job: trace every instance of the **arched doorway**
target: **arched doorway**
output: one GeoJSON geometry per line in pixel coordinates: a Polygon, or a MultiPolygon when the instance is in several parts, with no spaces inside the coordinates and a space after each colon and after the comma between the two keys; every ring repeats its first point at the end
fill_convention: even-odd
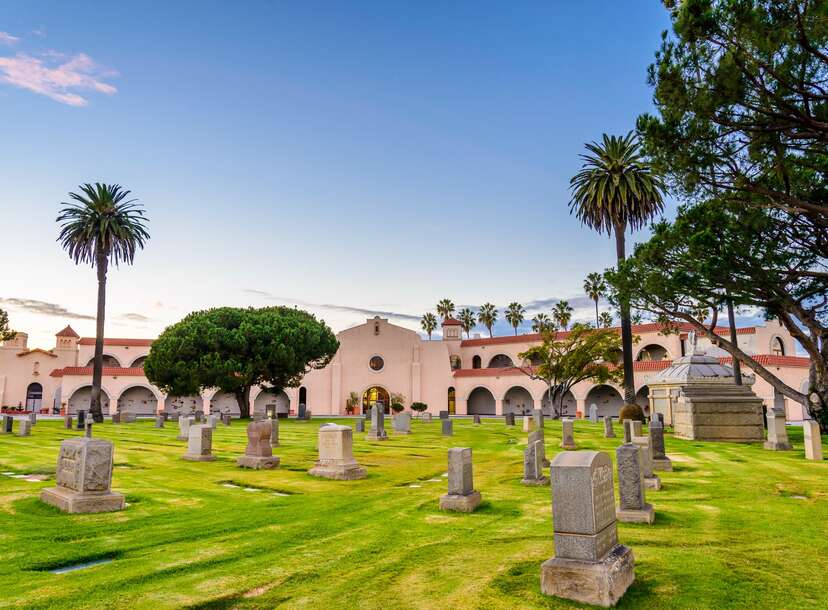
{"type": "MultiPolygon", "coordinates": [[[[102,366],[106,368],[121,368],[121,365],[117,358],[111,355],[107,354],[102,354],[102,366]]],[[[94,366],[94,355],[88,362],[86,366],[90,367],[94,366]]]]}
{"type": "Polygon", "coordinates": [[[130,368],[143,368],[144,364],[144,362],[148,356],[144,355],[137,358],[131,363],[130,368]]]}
{"type": "Polygon", "coordinates": [[[269,390],[260,392],[254,401],[254,405],[253,409],[256,414],[267,414],[267,407],[271,406],[275,407],[277,417],[287,417],[289,412],[290,402],[289,398],[283,389],[277,393],[269,390]]]}
{"type": "Polygon", "coordinates": [[[481,415],[496,415],[496,404],[495,399],[491,392],[486,388],[482,387],[477,387],[469,394],[467,402],[467,413],[481,415]]]}
{"type": "Polygon", "coordinates": [[[783,341],[780,337],[774,337],[771,343],[771,354],[779,356],[785,356],[785,349],[783,341]]]}
{"type": "Polygon", "coordinates": [[[504,396],[503,405],[503,414],[512,413],[517,415],[530,414],[533,408],[533,400],[531,395],[528,390],[520,386],[514,386],[508,390],[504,396]]]}
{"type": "Polygon", "coordinates": [[[384,407],[384,411],[386,414],[390,413],[390,397],[388,392],[383,388],[379,386],[373,386],[365,391],[363,395],[363,413],[367,413],[378,401],[382,401],[384,407]]]}
{"type": "Polygon", "coordinates": [[[474,355],[472,361],[472,368],[475,369],[480,369],[481,367],[481,357],[478,355],[474,355]]]}
{"type": "Polygon", "coordinates": [[[599,385],[593,387],[589,392],[586,399],[586,404],[587,414],[591,405],[595,403],[598,408],[599,416],[604,416],[617,417],[624,403],[622,396],[616,389],[608,385],[599,385]]]}
{"type": "MultiPolygon", "coordinates": [[[[67,414],[76,415],[79,410],[89,411],[91,403],[91,386],[83,386],[73,392],[68,401],[67,406],[67,414]]],[[[108,414],[110,400],[108,395],[105,390],[101,389],[100,399],[101,403],[101,409],[103,414],[108,414]]]]}
{"type": "Polygon", "coordinates": [[[449,387],[447,394],[447,409],[450,415],[456,414],[456,393],[454,387],[449,387]]]}
{"type": "Polygon", "coordinates": [[[643,385],[645,386],[640,387],[636,393],[635,401],[642,409],[646,416],[649,414],[649,389],[647,385],[643,385]]]}
{"type": "Polygon", "coordinates": [[[135,386],[125,390],[118,399],[117,403],[118,411],[125,413],[133,413],[137,415],[152,415],[157,414],[158,400],[154,393],[147,388],[140,386],[135,386]]]}
{"type": "MultiPolygon", "coordinates": [[[[563,417],[575,417],[577,414],[577,403],[575,398],[571,391],[567,391],[564,396],[560,416],[563,417]]],[[[542,401],[541,408],[544,414],[554,418],[555,412],[555,407],[559,406],[557,403],[560,398],[556,396],[554,406],[550,398],[550,392],[548,389],[544,394],[542,401]]]]}
{"type": "Polygon", "coordinates": [[[514,366],[512,359],[508,355],[502,354],[497,354],[491,359],[489,363],[488,368],[510,368],[514,366]]]}
{"type": "Polygon", "coordinates": [[[669,354],[666,348],[658,344],[650,344],[643,347],[639,352],[637,357],[637,361],[661,361],[669,358],[669,354]]]}
{"type": "Polygon", "coordinates": [[[198,395],[184,396],[179,396],[169,395],[164,402],[164,411],[171,415],[191,415],[197,412],[203,412],[203,401],[202,397],[198,395]]]}
{"type": "Polygon", "coordinates": [[[308,405],[307,400],[307,391],[306,387],[302,386],[299,391],[299,404],[303,404],[308,405]]]}
{"type": "Polygon", "coordinates": [[[27,387],[25,407],[27,411],[39,412],[42,405],[42,397],[43,389],[41,383],[33,382],[27,387]]]}

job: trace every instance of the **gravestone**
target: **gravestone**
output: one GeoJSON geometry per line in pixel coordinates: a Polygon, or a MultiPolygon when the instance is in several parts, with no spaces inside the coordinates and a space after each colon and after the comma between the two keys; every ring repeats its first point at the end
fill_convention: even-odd
{"type": "Polygon", "coordinates": [[[3,434],[9,434],[13,433],[13,428],[14,420],[12,416],[8,415],[3,415],[2,418],[2,430],[1,430],[3,434]]]}
{"type": "Polygon", "coordinates": [[[154,428],[163,428],[165,423],[165,419],[163,415],[157,415],[155,418],[154,428]]]}
{"type": "Polygon", "coordinates": [[[643,434],[642,422],[638,420],[631,420],[632,436],[642,436],[643,434]]]}
{"type": "Polygon", "coordinates": [[[226,426],[230,426],[231,424],[232,418],[230,414],[228,413],[222,413],[221,417],[222,423],[226,426]]]}
{"type": "Polygon", "coordinates": [[[431,423],[432,421],[432,414],[427,412],[422,415],[423,422],[427,423],[431,423]]]}
{"type": "Polygon", "coordinates": [[[534,424],[536,428],[540,429],[544,428],[544,414],[542,409],[533,409],[533,414],[532,412],[533,420],[534,424]]]}
{"type": "Polygon", "coordinates": [[[187,451],[181,458],[188,461],[212,461],[216,459],[212,454],[212,429],[209,425],[203,424],[193,424],[189,426],[188,437],[188,444],[187,451]]]}
{"type": "Polygon", "coordinates": [[[114,424],[120,424],[121,422],[121,413],[119,412],[115,412],[115,413],[111,415],[111,422],[114,424]]]}
{"type": "Polygon", "coordinates": [[[663,428],[664,424],[664,414],[660,412],[658,412],[657,414],[656,412],[654,419],[658,419],[662,425],[663,428]]]}
{"type": "Polygon", "coordinates": [[[504,415],[505,421],[505,425],[508,426],[514,426],[515,424],[515,414],[513,413],[508,413],[504,415]]]}
{"type": "Polygon", "coordinates": [[[538,486],[548,485],[549,480],[544,474],[544,464],[545,450],[543,440],[529,441],[524,453],[524,474],[521,483],[525,485],[538,486]]]}
{"type": "Polygon", "coordinates": [[[819,461],[823,461],[823,454],[820,431],[819,424],[814,420],[804,420],[803,425],[805,452],[806,459],[819,461]]]}
{"type": "Polygon", "coordinates": [[[270,426],[270,444],[271,448],[280,446],[279,435],[279,425],[278,418],[275,417],[269,420],[270,426]]]}
{"type": "Polygon", "coordinates": [[[453,421],[449,419],[441,419],[442,429],[441,431],[443,436],[453,436],[453,421]]]}
{"type": "Polygon", "coordinates": [[[411,417],[409,413],[401,413],[392,417],[392,428],[395,433],[400,434],[411,434],[411,417]]]}
{"type": "Polygon", "coordinates": [[[306,418],[306,414],[307,408],[305,404],[304,403],[300,403],[298,407],[298,411],[297,415],[298,419],[303,420],[306,418]]]}
{"type": "Polygon", "coordinates": [[[644,484],[646,488],[656,490],[661,490],[661,480],[654,472],[652,453],[652,449],[649,436],[633,436],[632,443],[638,446],[641,451],[641,458],[644,477],[644,484]]]}
{"type": "Polygon", "coordinates": [[[71,415],[65,415],[64,418],[64,428],[67,429],[71,430],[73,427],[73,419],[71,415]]]}
{"type": "Polygon", "coordinates": [[[481,502],[481,494],[473,488],[472,448],[451,448],[448,452],[448,493],[440,497],[439,504],[440,510],[463,512],[473,512],[481,502]]]}
{"type": "Polygon", "coordinates": [[[137,418],[135,413],[129,412],[124,412],[126,413],[122,413],[122,422],[125,423],[135,423],[135,422],[137,418]]]}
{"type": "Polygon", "coordinates": [[[86,416],[87,414],[85,410],[77,410],[77,430],[84,430],[85,426],[86,416]]]}
{"type": "Polygon", "coordinates": [[[356,427],[355,431],[360,433],[364,433],[365,429],[365,420],[362,418],[358,418],[356,421],[356,427]]]}
{"type": "Polygon", "coordinates": [[[218,417],[212,414],[207,416],[206,420],[206,424],[213,430],[217,429],[218,417]]]}
{"type": "Polygon", "coordinates": [[[377,401],[375,405],[371,410],[371,427],[366,438],[369,440],[379,440],[377,441],[387,440],[388,437],[385,429],[384,418],[384,405],[382,401],[377,401]]]}
{"type": "Polygon", "coordinates": [[[592,423],[598,423],[599,419],[598,410],[597,404],[592,403],[589,408],[589,418],[592,423]]]}
{"type": "Polygon", "coordinates": [[[279,465],[280,459],[272,454],[271,440],[272,428],[271,423],[276,421],[275,419],[248,423],[247,432],[248,442],[245,450],[245,454],[237,459],[237,466],[244,468],[257,469],[271,469],[279,465]]]}
{"type": "Polygon", "coordinates": [[[444,420],[449,418],[449,411],[445,410],[441,410],[439,413],[439,418],[444,420]]]}
{"type": "Polygon", "coordinates": [[[178,419],[179,431],[177,436],[177,440],[188,440],[189,436],[189,431],[190,427],[194,424],[195,420],[193,416],[183,416],[178,419]]]}
{"type": "Polygon", "coordinates": [[[611,416],[606,416],[603,418],[604,426],[604,438],[615,438],[616,436],[614,432],[613,424],[611,416]]]}
{"type": "Polygon", "coordinates": [[[24,437],[25,436],[30,436],[31,432],[32,424],[30,419],[26,418],[20,420],[20,423],[18,431],[18,436],[24,437]]]}
{"type": "Polygon", "coordinates": [[[111,491],[114,446],[111,441],[83,437],[69,439],[61,442],[56,471],[56,487],[43,489],[40,496],[42,501],[68,513],[96,513],[122,510],[126,504],[123,494],[111,491]]]}
{"type": "Polygon", "coordinates": [[[33,411],[28,414],[29,420],[32,426],[36,425],[37,423],[37,413],[33,411]]]}
{"type": "Polygon", "coordinates": [[[92,418],[87,418],[84,425],[84,436],[87,438],[92,438],[93,426],[94,422],[92,418]]]}
{"type": "Polygon", "coordinates": [[[642,456],[640,448],[633,443],[620,445],[616,450],[616,457],[620,500],[616,513],[618,521],[630,523],[642,523],[653,524],[655,515],[652,505],[646,503],[645,494],[644,474],[642,462],[642,456]]]}
{"type": "Polygon", "coordinates": [[[560,447],[567,450],[574,450],[577,448],[574,440],[574,423],[572,419],[568,418],[564,418],[562,421],[562,439],[560,447]]]}
{"type": "Polygon", "coordinates": [[[550,463],[545,454],[545,437],[543,429],[539,429],[529,433],[527,440],[528,445],[539,441],[541,444],[540,450],[540,454],[541,463],[543,467],[548,467],[550,463]]]}
{"type": "Polygon", "coordinates": [[[552,462],[551,472],[555,557],[541,564],[541,589],[542,593],[597,606],[610,607],[617,603],[634,580],[634,558],[631,549],[618,543],[611,459],[606,453],[592,451],[560,452],[552,462]]]}
{"type": "Polygon", "coordinates": [[[649,428],[650,446],[652,451],[653,469],[659,471],[672,471],[672,461],[666,456],[665,449],[664,430],[662,422],[658,419],[651,420],[649,428]]]}
{"type": "Polygon", "coordinates": [[[764,445],[765,449],[777,451],[791,450],[792,447],[789,441],[786,426],[786,416],[784,410],[769,408],[767,411],[767,439],[764,445]]]}
{"type": "Polygon", "coordinates": [[[523,419],[522,428],[523,432],[530,432],[533,428],[533,422],[532,418],[528,416],[524,416],[523,419]]]}
{"type": "Polygon", "coordinates": [[[480,415],[476,414],[475,413],[473,420],[474,425],[480,425],[481,423],[481,419],[480,415]]]}
{"type": "Polygon", "coordinates": [[[252,421],[262,421],[266,419],[266,414],[259,411],[255,412],[254,411],[251,415],[252,421]]]}
{"type": "Polygon", "coordinates": [[[622,421],[623,430],[624,436],[624,443],[631,443],[634,435],[633,433],[632,420],[626,419],[622,421]]]}
{"type": "Polygon", "coordinates": [[[352,432],[350,427],[334,424],[326,424],[319,428],[318,438],[319,458],[314,467],[309,470],[309,475],[338,480],[351,480],[366,478],[366,470],[357,463],[353,456],[353,449],[352,432]]]}
{"type": "Polygon", "coordinates": [[[196,423],[200,423],[202,422],[204,417],[204,413],[201,411],[196,411],[194,414],[194,422],[196,423]]]}

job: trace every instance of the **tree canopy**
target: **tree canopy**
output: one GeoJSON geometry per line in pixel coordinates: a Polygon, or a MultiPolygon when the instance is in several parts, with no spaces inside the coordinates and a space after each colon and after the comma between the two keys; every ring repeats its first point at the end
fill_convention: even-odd
{"type": "Polygon", "coordinates": [[[257,385],[278,390],[299,385],[303,376],[311,370],[326,367],[338,349],[339,343],[328,326],[308,312],[289,307],[243,308],[224,307],[191,313],[179,322],[165,329],[152,346],[144,365],[145,374],[150,381],[168,393],[179,395],[193,394],[208,388],[217,388],[236,397],[242,417],[248,417],[250,389],[257,385]]]}

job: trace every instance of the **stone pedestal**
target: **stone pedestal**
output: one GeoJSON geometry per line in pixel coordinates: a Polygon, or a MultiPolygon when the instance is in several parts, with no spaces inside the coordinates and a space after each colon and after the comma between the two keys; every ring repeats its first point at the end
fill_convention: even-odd
{"type": "Polygon", "coordinates": [[[780,451],[791,450],[792,448],[788,438],[786,427],[786,417],[784,411],[778,411],[774,409],[767,409],[767,423],[768,427],[767,434],[767,439],[763,447],[768,450],[780,451]]]}
{"type": "Polygon", "coordinates": [[[371,410],[371,427],[367,436],[367,440],[373,440],[382,441],[388,438],[384,422],[384,406],[379,400],[371,410]]]}
{"type": "Polygon", "coordinates": [[[604,438],[616,438],[614,431],[612,420],[611,416],[606,416],[603,418],[604,428],[604,438]]]}
{"type": "Polygon", "coordinates": [[[451,448],[448,452],[448,493],[440,497],[439,504],[440,510],[463,512],[473,512],[481,502],[481,494],[473,489],[473,481],[472,448],[451,448]]]}
{"type": "Polygon", "coordinates": [[[672,462],[666,455],[665,451],[664,430],[663,424],[657,417],[650,422],[649,433],[650,446],[652,451],[652,457],[653,469],[657,471],[672,471],[672,462]]]}
{"type": "Polygon", "coordinates": [[[562,435],[561,448],[568,450],[573,450],[577,449],[574,439],[574,423],[572,419],[566,418],[562,420],[562,435]]]}
{"type": "Polygon", "coordinates": [[[397,434],[411,434],[411,417],[409,413],[401,413],[392,417],[392,429],[397,434]]]}
{"type": "Polygon", "coordinates": [[[541,591],[547,595],[553,595],[587,604],[609,607],[617,603],[634,580],[634,558],[630,549],[618,543],[617,537],[612,465],[608,454],[591,451],[560,452],[553,461],[551,469],[555,556],[541,565],[541,591]]]}
{"type": "Polygon", "coordinates": [[[65,440],[61,443],[56,472],[56,487],[42,490],[40,497],[42,501],[68,513],[92,513],[122,510],[125,504],[124,495],[111,491],[111,482],[114,445],[109,441],[84,437],[65,440]]]}
{"type": "Polygon", "coordinates": [[[544,473],[544,466],[545,448],[542,440],[536,440],[528,443],[526,450],[524,452],[524,474],[521,483],[525,485],[534,486],[544,486],[549,484],[549,480],[544,473]]]}
{"type": "Polygon", "coordinates": [[[453,421],[449,419],[441,420],[442,427],[441,431],[443,436],[453,436],[453,421]]]}
{"type": "Polygon", "coordinates": [[[351,480],[366,478],[366,470],[357,463],[353,457],[352,448],[352,432],[350,427],[333,424],[327,424],[319,428],[318,444],[319,448],[319,458],[314,467],[309,470],[309,475],[338,480],[351,480]]]}
{"type": "Polygon", "coordinates": [[[271,438],[272,429],[271,422],[277,420],[263,420],[256,422],[251,422],[247,427],[248,442],[246,447],[245,454],[237,459],[237,465],[242,468],[261,469],[271,469],[277,467],[280,461],[279,458],[272,455],[271,438]]]}
{"type": "Polygon", "coordinates": [[[803,422],[805,453],[806,458],[810,460],[823,461],[823,454],[820,431],[819,424],[813,420],[807,420],[803,422]]]}
{"type": "Polygon", "coordinates": [[[212,429],[209,425],[203,424],[194,424],[189,427],[187,452],[181,458],[188,461],[214,461],[216,457],[211,454],[212,446],[212,429]]]}
{"type": "Polygon", "coordinates": [[[652,505],[646,503],[645,497],[644,476],[640,448],[632,443],[620,445],[616,450],[619,491],[619,504],[616,510],[617,520],[623,522],[653,524],[655,516],[652,505]]]}

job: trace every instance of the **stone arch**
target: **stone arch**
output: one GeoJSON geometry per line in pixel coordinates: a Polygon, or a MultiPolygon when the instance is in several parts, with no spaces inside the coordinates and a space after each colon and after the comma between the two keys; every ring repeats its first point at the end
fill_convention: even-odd
{"type": "Polygon", "coordinates": [[[141,384],[134,384],[124,389],[117,398],[117,411],[125,413],[127,412],[139,415],[155,415],[158,411],[158,405],[162,398],[154,389],[147,385],[141,384]]]}
{"type": "Polygon", "coordinates": [[[534,401],[530,392],[524,386],[513,386],[505,392],[503,399],[503,414],[512,413],[519,415],[531,413],[534,406],[534,401]]]}
{"type": "Polygon", "coordinates": [[[620,392],[612,386],[606,384],[598,385],[592,387],[587,394],[586,401],[586,408],[589,409],[592,404],[597,404],[599,416],[604,416],[617,417],[624,404],[623,398],[620,392]]]}
{"type": "Polygon", "coordinates": [[[179,396],[173,395],[168,395],[163,402],[165,412],[171,415],[189,415],[198,412],[203,412],[204,401],[200,395],[179,396]]]}
{"type": "Polygon", "coordinates": [[[502,354],[497,354],[491,358],[487,367],[488,368],[509,368],[514,367],[513,361],[510,356],[500,353],[502,354]]]}
{"type": "Polygon", "coordinates": [[[472,361],[472,368],[475,369],[480,369],[482,365],[481,357],[478,355],[474,355],[472,361]]]}
{"type": "MultiPolygon", "coordinates": [[[[119,359],[112,354],[104,353],[102,357],[103,363],[103,367],[108,368],[121,368],[122,366],[119,359]]],[[[86,367],[90,367],[94,366],[94,356],[87,362],[86,367]]]]}
{"type": "Polygon", "coordinates": [[[642,409],[646,416],[649,414],[649,409],[650,405],[649,400],[649,387],[646,385],[642,385],[637,391],[635,397],[635,401],[642,409]]]}
{"type": "Polygon", "coordinates": [[[238,418],[240,415],[240,409],[235,395],[220,390],[215,392],[210,399],[210,413],[227,413],[238,418]]]}
{"type": "Polygon", "coordinates": [[[145,361],[148,355],[144,354],[145,355],[141,355],[134,359],[130,365],[130,368],[143,368],[144,361],[145,361]]]}
{"type": "MultiPolygon", "coordinates": [[[[561,417],[575,417],[577,413],[577,403],[576,399],[571,391],[567,391],[564,395],[563,400],[562,411],[560,414],[561,417]]],[[[541,402],[541,408],[544,414],[550,416],[554,416],[555,413],[554,408],[555,406],[550,399],[550,394],[549,390],[546,390],[543,395],[541,402]]]]}
{"type": "Polygon", "coordinates": [[[253,402],[253,412],[257,414],[265,414],[268,406],[275,406],[277,417],[287,417],[290,409],[290,399],[284,390],[277,391],[261,389],[256,396],[253,402]]]}
{"type": "Polygon", "coordinates": [[[454,415],[456,412],[456,392],[455,387],[452,386],[447,389],[447,409],[450,415],[454,415]]]}
{"type": "Polygon", "coordinates": [[[482,386],[478,386],[469,393],[467,401],[467,414],[488,415],[496,415],[496,402],[493,393],[487,388],[482,386]]]}
{"type": "Polygon", "coordinates": [[[671,359],[670,351],[662,345],[657,343],[650,343],[640,348],[636,357],[636,361],[658,361],[671,359]]]}
{"type": "MultiPolygon", "coordinates": [[[[91,401],[91,385],[84,385],[77,388],[70,393],[67,403],[66,414],[76,415],[79,410],[84,410],[89,412],[91,401]]],[[[101,409],[104,414],[109,413],[110,397],[109,393],[103,388],[101,388],[101,409]]]]}
{"type": "Polygon", "coordinates": [[[783,356],[787,355],[783,339],[779,335],[775,335],[771,338],[770,345],[770,354],[775,355],[783,356]]]}
{"type": "Polygon", "coordinates": [[[377,384],[373,384],[364,389],[361,394],[363,413],[367,413],[369,409],[374,407],[376,402],[383,401],[383,409],[385,414],[390,414],[390,392],[383,386],[377,384]]]}

